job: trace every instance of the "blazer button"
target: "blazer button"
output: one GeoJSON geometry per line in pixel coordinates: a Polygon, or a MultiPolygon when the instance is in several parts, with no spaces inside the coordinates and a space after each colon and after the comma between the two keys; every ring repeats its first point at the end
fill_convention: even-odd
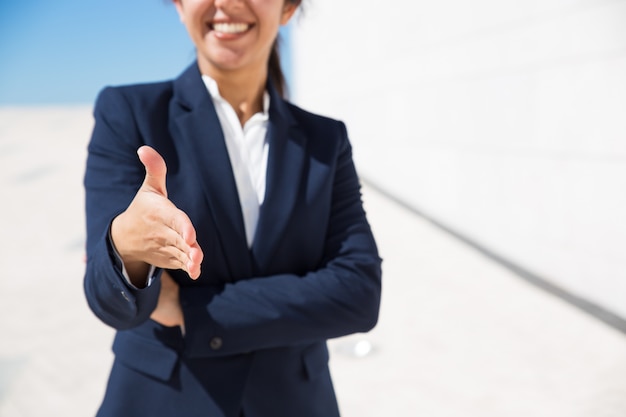
{"type": "Polygon", "coordinates": [[[210,348],[214,350],[219,350],[222,346],[223,342],[221,338],[219,337],[213,337],[210,341],[210,348]]]}

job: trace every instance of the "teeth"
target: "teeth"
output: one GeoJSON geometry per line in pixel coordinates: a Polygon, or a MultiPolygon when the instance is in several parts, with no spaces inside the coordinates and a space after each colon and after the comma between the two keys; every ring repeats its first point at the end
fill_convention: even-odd
{"type": "Polygon", "coordinates": [[[249,29],[249,25],[245,23],[213,23],[213,29],[218,32],[230,34],[235,34],[244,32],[249,29]]]}

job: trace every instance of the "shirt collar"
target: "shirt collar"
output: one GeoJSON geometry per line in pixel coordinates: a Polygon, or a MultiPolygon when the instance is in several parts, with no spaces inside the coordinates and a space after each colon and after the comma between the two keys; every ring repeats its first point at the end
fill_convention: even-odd
{"type": "MultiPolygon", "coordinates": [[[[226,104],[226,101],[221,95],[216,81],[207,75],[202,75],[202,79],[209,93],[213,99],[226,104]]],[[[263,95],[263,107],[262,112],[257,113],[251,117],[255,119],[267,120],[269,116],[270,96],[266,89],[263,95]]]]}

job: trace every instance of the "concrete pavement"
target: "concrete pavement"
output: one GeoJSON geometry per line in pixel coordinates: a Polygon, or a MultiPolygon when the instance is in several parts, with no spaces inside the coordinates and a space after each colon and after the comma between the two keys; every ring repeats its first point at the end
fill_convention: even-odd
{"type": "MultiPolygon", "coordinates": [[[[364,190],[365,204],[384,259],[384,288],[380,324],[369,334],[351,336],[331,341],[331,366],[344,417],[422,416],[506,417],[621,417],[626,415],[626,337],[592,317],[519,279],[514,274],[366,186],[364,190]]],[[[84,228],[82,179],[86,145],[92,124],[90,108],[0,108],[0,183],[3,196],[0,211],[0,264],[3,273],[0,282],[0,417],[32,417],[46,415],[73,417],[93,416],[102,396],[112,358],[110,347],[113,332],[98,321],[87,308],[82,291],[84,228]]]]}

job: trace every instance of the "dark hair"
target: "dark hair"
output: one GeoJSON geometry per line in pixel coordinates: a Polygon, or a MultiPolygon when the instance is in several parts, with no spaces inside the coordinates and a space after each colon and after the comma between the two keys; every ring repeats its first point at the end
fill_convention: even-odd
{"type": "Polygon", "coordinates": [[[284,97],[286,92],[286,81],[282,70],[279,53],[279,37],[277,37],[273,44],[268,63],[268,76],[274,87],[280,95],[280,96],[284,97]]]}
{"type": "MultiPolygon", "coordinates": [[[[274,87],[281,96],[284,97],[287,89],[286,82],[281,65],[279,51],[280,41],[280,37],[278,35],[273,44],[268,61],[268,76],[274,87]]],[[[284,1],[297,6],[301,4],[302,0],[286,0],[284,1]]]]}

